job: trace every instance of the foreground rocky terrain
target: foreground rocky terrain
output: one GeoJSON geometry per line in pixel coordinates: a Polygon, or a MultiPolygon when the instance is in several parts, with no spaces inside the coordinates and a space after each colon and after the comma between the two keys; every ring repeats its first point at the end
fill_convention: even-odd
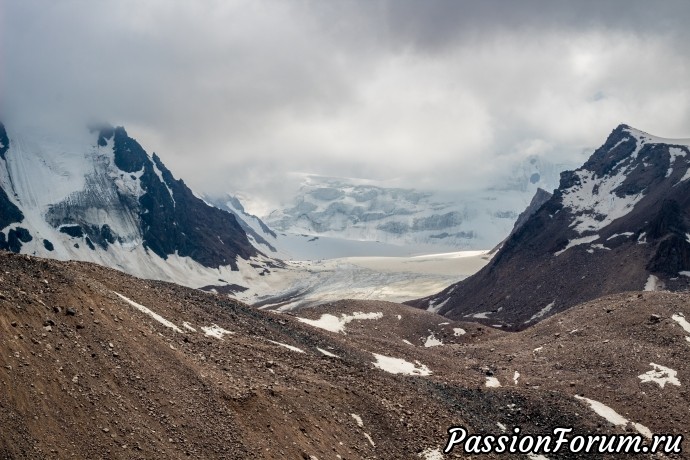
{"type": "MultiPolygon", "coordinates": [[[[572,308],[520,333],[507,333],[478,324],[449,321],[441,316],[394,303],[346,300],[285,314],[258,311],[224,297],[161,282],[141,280],[94,264],[46,260],[0,252],[0,458],[134,458],[401,459],[405,458],[440,459],[450,425],[465,426],[470,432],[499,433],[518,425],[526,433],[549,433],[555,426],[571,426],[579,433],[651,432],[688,434],[688,368],[690,296],[679,293],[623,293],[572,308]],[[576,394],[606,405],[626,420],[614,425],[595,412],[588,400],[576,399],[576,394]]],[[[601,458],[594,454],[559,454],[547,458],[601,458]]],[[[466,458],[460,447],[446,457],[466,458]]],[[[526,455],[490,454],[498,458],[522,458],[526,455]]]]}

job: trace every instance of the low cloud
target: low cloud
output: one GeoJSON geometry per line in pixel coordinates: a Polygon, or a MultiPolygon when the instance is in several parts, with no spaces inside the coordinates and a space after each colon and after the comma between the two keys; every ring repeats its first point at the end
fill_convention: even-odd
{"type": "Polygon", "coordinates": [[[690,67],[687,2],[612,1],[600,2],[525,1],[518,8],[506,2],[418,1],[301,2],[239,1],[46,1],[5,2],[2,27],[3,87],[0,110],[4,119],[30,119],[46,123],[82,124],[87,117],[123,124],[151,152],[156,150],[170,168],[198,191],[214,193],[241,191],[264,203],[275,203],[295,187],[296,172],[386,180],[412,187],[458,189],[486,186],[530,154],[539,154],[557,163],[577,164],[621,121],[667,138],[690,136],[690,67]]]}

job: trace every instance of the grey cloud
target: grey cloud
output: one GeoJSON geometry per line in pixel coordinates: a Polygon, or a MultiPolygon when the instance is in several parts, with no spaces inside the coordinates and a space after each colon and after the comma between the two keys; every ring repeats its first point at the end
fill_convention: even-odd
{"type": "Polygon", "coordinates": [[[686,1],[476,1],[429,0],[296,1],[88,0],[8,0],[5,5],[2,32],[4,70],[1,116],[78,124],[88,116],[122,124],[150,150],[158,152],[171,169],[198,190],[212,193],[241,190],[269,201],[282,198],[292,187],[290,171],[399,181],[410,186],[453,188],[485,186],[529,153],[542,154],[558,162],[579,163],[585,150],[596,146],[615,125],[623,121],[663,136],[690,136],[689,33],[690,8],[686,1]]]}

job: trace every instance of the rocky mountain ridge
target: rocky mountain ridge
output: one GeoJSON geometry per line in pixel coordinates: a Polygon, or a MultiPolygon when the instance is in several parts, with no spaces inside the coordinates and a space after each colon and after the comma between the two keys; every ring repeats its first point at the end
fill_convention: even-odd
{"type": "Polygon", "coordinates": [[[656,137],[625,125],[620,124],[582,167],[562,174],[560,186],[519,229],[508,238],[489,264],[473,276],[434,295],[410,303],[421,308],[432,308],[451,318],[470,318],[512,329],[522,329],[538,320],[582,302],[612,293],[648,289],[686,290],[690,285],[690,165],[690,140],[673,140],[656,137]]]}

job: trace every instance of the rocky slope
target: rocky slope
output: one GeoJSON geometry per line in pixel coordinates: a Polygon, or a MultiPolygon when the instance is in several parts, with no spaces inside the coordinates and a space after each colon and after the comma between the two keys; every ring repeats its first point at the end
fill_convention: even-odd
{"type": "MultiPolygon", "coordinates": [[[[573,426],[578,433],[614,434],[628,431],[688,434],[686,383],[690,378],[686,357],[690,327],[683,319],[690,316],[687,294],[649,293],[614,296],[571,309],[521,333],[507,333],[475,324],[450,321],[435,314],[387,302],[342,301],[288,315],[262,312],[226,298],[162,282],[145,281],[93,264],[39,259],[0,252],[0,427],[0,458],[174,458],[359,459],[440,458],[449,425],[463,425],[473,432],[498,433],[516,426],[529,433],[544,433],[556,426],[573,426]],[[605,405],[625,419],[610,423],[592,409],[589,399],[605,405]]],[[[589,454],[558,455],[550,458],[607,458],[589,454]]],[[[523,455],[493,454],[486,458],[527,458],[523,455]]],[[[447,458],[467,458],[459,448],[447,458]]]]}
{"type": "Polygon", "coordinates": [[[607,294],[632,290],[655,289],[686,290],[690,285],[690,171],[690,140],[674,140],[659,138],[622,124],[614,130],[605,142],[580,169],[562,174],[559,188],[505,243],[489,264],[473,276],[434,295],[410,303],[421,308],[433,308],[450,318],[470,318],[514,329],[521,329],[538,320],[582,302],[607,294]]]}
{"type": "Polygon", "coordinates": [[[234,215],[208,204],[194,194],[182,180],[176,179],[155,153],[151,156],[123,128],[100,125],[69,132],[25,127],[8,129],[0,123],[0,249],[53,258],[91,261],[122,270],[142,277],[167,280],[195,287],[210,285],[247,287],[249,282],[270,270],[276,263],[262,254],[269,248],[256,248],[248,238],[243,226],[234,215]]]}

